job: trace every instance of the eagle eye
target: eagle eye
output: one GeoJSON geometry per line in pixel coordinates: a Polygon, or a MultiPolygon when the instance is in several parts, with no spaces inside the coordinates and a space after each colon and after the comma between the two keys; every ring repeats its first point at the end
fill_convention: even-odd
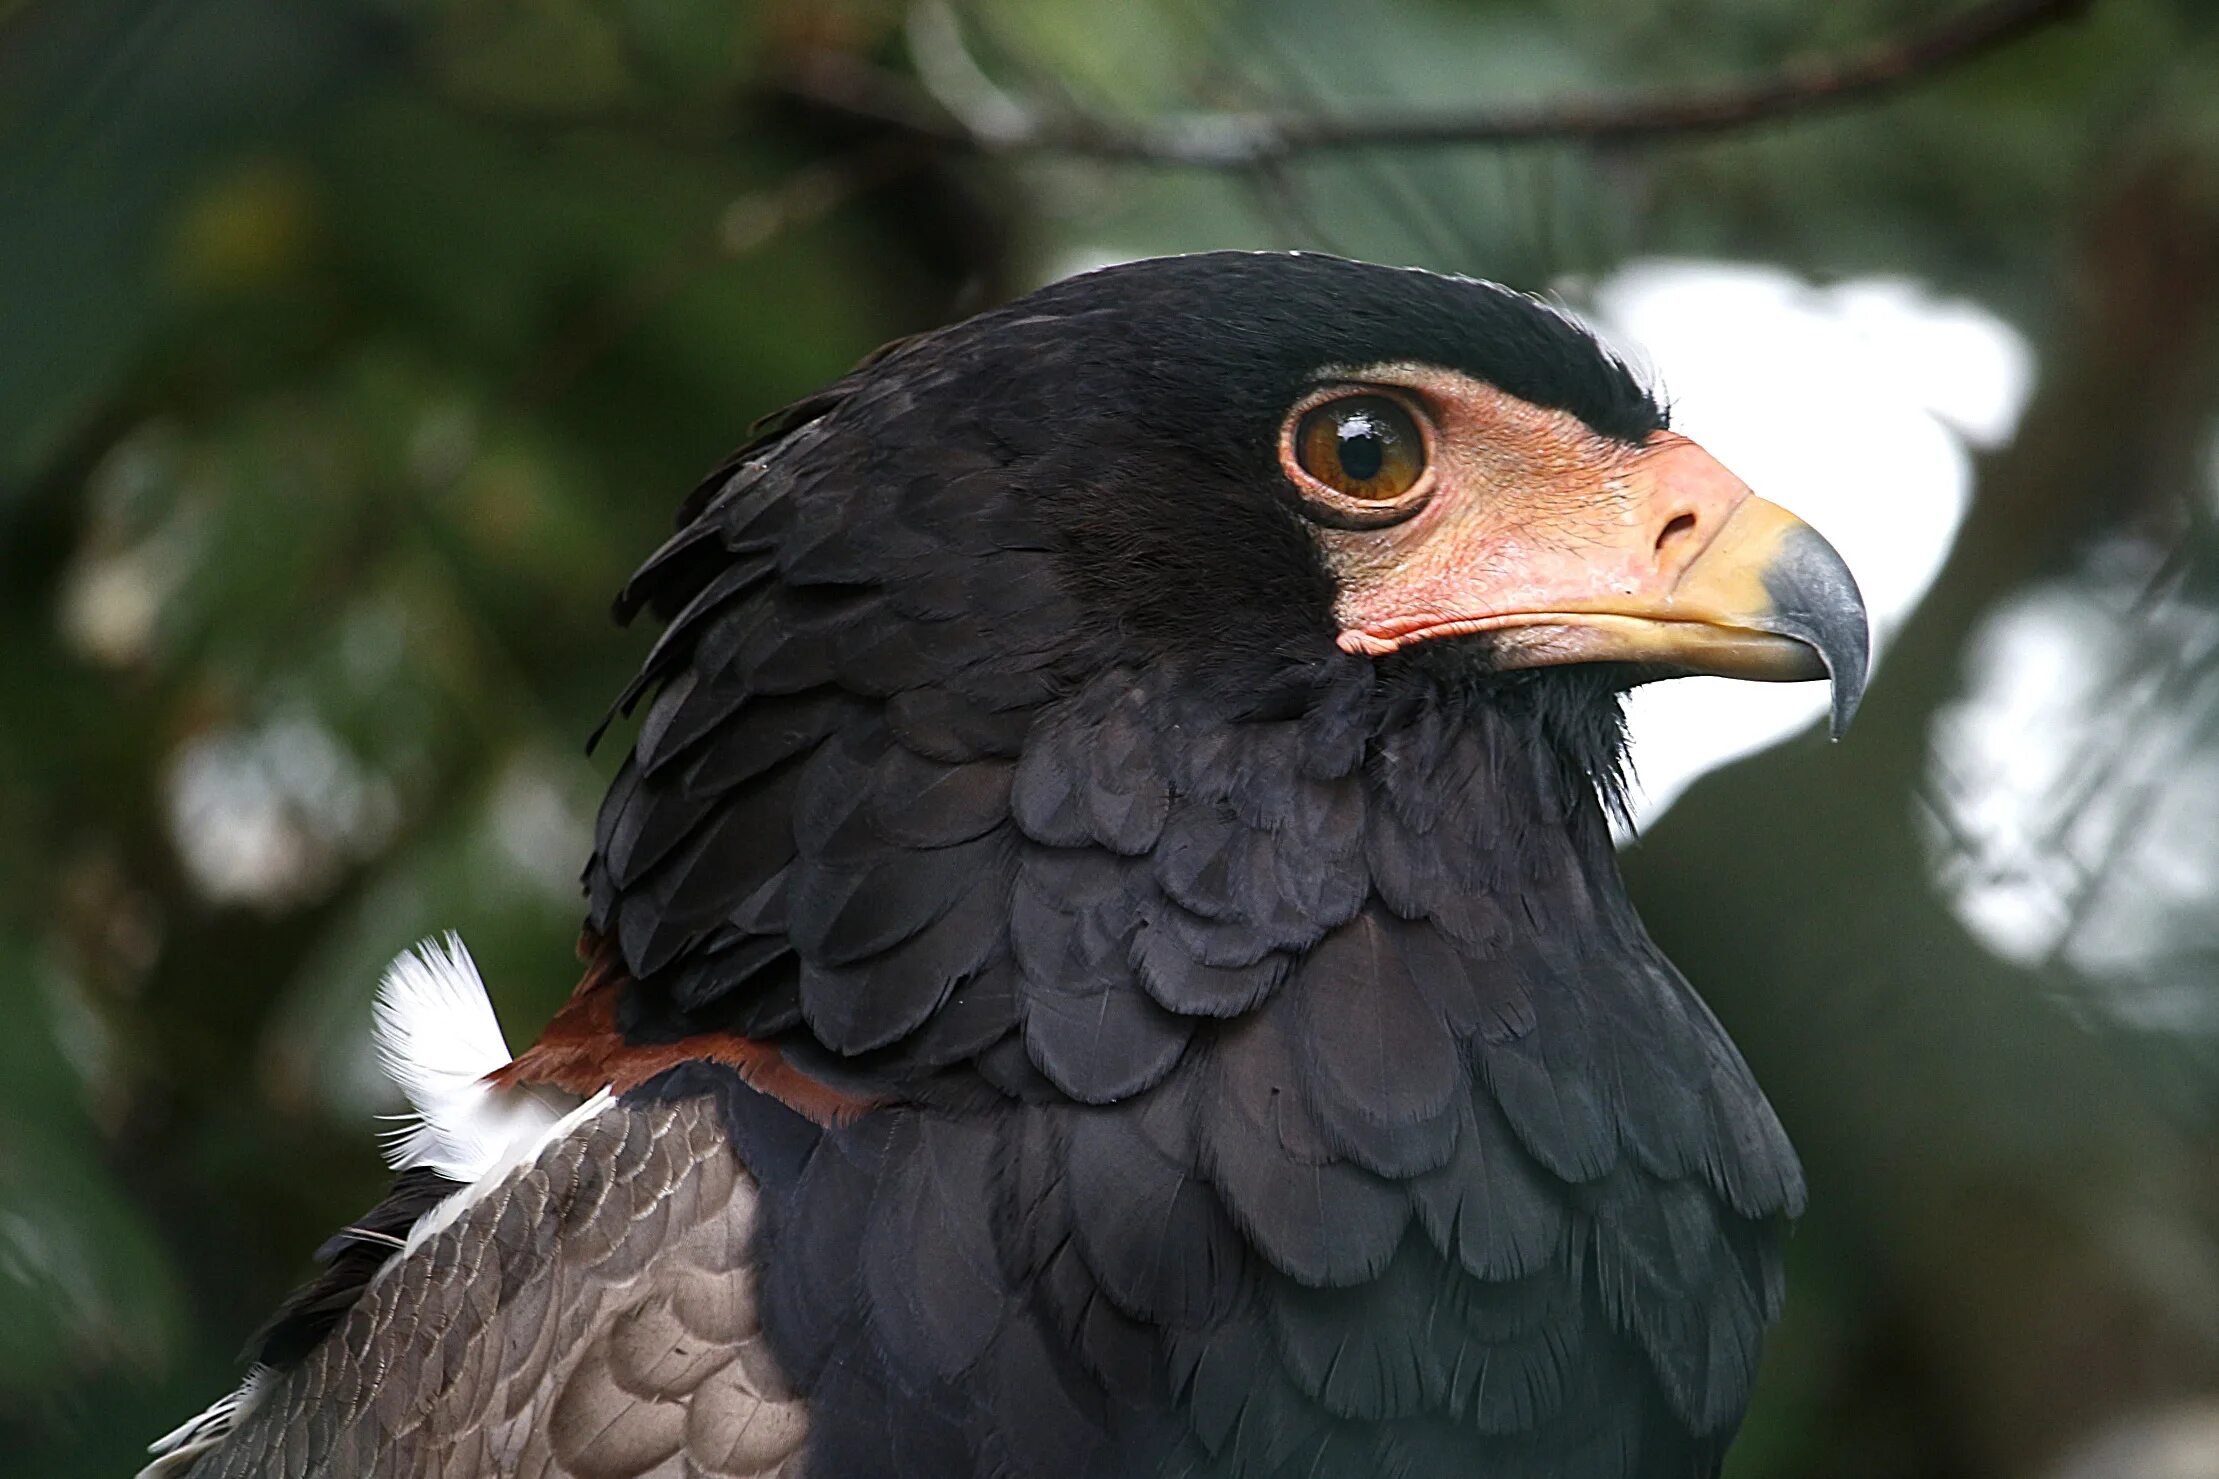
{"type": "Polygon", "coordinates": [[[1303,411],[1293,430],[1290,451],[1300,472],[1340,497],[1371,505],[1390,503],[1409,493],[1424,476],[1428,459],[1427,442],[1411,412],[1396,400],[1378,393],[1353,393],[1327,400],[1303,411]]]}

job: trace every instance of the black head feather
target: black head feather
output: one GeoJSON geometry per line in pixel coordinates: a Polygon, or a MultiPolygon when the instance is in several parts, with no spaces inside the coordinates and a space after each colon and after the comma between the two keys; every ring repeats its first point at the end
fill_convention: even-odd
{"type": "MultiPolygon", "coordinates": [[[[1484,282],[1310,254],[1212,253],[1139,262],[1071,278],[950,334],[940,352],[992,361],[987,376],[1023,375],[1032,437],[1050,444],[1034,495],[1053,504],[1069,578],[1095,625],[1111,633],[1101,646],[1121,659],[1219,665],[1232,688],[1259,686],[1290,657],[1320,653],[1331,643],[1333,586],[1277,465],[1280,420],[1302,393],[1352,367],[1402,361],[1459,371],[1539,406],[1571,412],[1600,434],[1632,445],[1665,425],[1663,410],[1627,367],[1570,318],[1533,298],[1484,282]]],[[[1465,657],[1483,659],[1485,643],[1466,643],[1465,657]]]]}

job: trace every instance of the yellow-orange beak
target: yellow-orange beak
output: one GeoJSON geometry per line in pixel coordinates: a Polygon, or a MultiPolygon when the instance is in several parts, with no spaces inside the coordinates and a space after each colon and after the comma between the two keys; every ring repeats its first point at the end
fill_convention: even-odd
{"type": "Polygon", "coordinates": [[[1735,509],[1705,549],[1672,581],[1656,590],[1627,592],[1624,598],[1563,602],[1563,610],[1505,614],[1497,660],[1504,667],[1530,667],[1596,661],[1629,661],[1679,672],[1771,681],[1832,680],[1832,731],[1838,738],[1861,700],[1870,660],[1867,618],[1858,587],[1839,553],[1810,527],[1775,504],[1750,496],[1735,509]]]}
{"type": "Polygon", "coordinates": [[[1661,433],[1611,466],[1566,475],[1561,486],[1534,494],[1523,508],[1500,495],[1442,499],[1431,528],[1411,531],[1426,548],[1374,569],[1379,577],[1344,591],[1343,647],[1380,654],[1438,636],[1491,631],[1497,666],[1523,668],[1604,661],[1637,664],[1669,674],[1708,674],[1773,681],[1831,678],[1833,733],[1843,732],[1862,697],[1869,661],[1868,618],[1855,579],[1835,549],[1803,521],[1756,496],[1706,452],[1685,438],[1661,433]]]}

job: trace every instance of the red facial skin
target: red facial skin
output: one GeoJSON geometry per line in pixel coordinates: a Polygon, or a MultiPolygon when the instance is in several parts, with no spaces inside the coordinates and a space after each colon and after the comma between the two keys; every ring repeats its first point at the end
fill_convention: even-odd
{"type": "Polygon", "coordinates": [[[1468,377],[1425,366],[1372,366],[1297,403],[1281,441],[1282,468],[1302,493],[1341,522],[1376,522],[1372,528],[1321,527],[1318,536],[1338,585],[1339,644],[1349,652],[1380,656],[1426,640],[1480,631],[1504,631],[1495,659],[1508,667],[1619,659],[1761,678],[1805,678],[1824,673],[1808,648],[1757,628],[1770,606],[1763,579],[1768,557],[1798,521],[1760,498],[1700,446],[1674,432],[1656,432],[1638,447],[1601,436],[1569,413],[1542,408],[1468,377]],[[1295,454],[1292,429],[1308,410],[1357,389],[1394,395],[1412,413],[1427,441],[1427,470],[1391,500],[1354,499],[1311,476],[1295,454]]]}

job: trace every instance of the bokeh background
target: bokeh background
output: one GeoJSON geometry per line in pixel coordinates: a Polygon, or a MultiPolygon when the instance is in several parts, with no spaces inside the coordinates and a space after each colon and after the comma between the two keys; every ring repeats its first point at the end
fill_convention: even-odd
{"type": "Polygon", "coordinates": [[[2219,1476],[2219,7],[2204,0],[2112,0],[1882,98],[1699,138],[1357,151],[1234,171],[957,149],[836,102],[865,82],[978,124],[1277,105],[1320,117],[1689,86],[1849,50],[1933,20],[1940,0],[1006,0],[950,11],[883,0],[0,0],[0,1455],[11,1474],[110,1475],[236,1380],[235,1354],[326,1234],[380,1194],[375,1117],[396,1107],[368,1055],[369,998],[385,960],[423,934],[461,929],[518,1041],[566,994],[591,810],[621,746],[588,760],[581,742],[645,646],[606,620],[607,598],[749,421],[828,379],[875,345],[1109,259],[1208,246],[1304,246],[1469,272],[1552,293],[1652,369],[1690,432],[1840,542],[1871,592],[1885,644],[1869,702],[1847,745],[1823,742],[1812,691],[1687,683],[1639,697],[1642,824],[1625,857],[1652,928],[1733,1029],[1809,1161],[1813,1210],[1792,1245],[1792,1288],[1734,1476],[2219,1476]]]}

